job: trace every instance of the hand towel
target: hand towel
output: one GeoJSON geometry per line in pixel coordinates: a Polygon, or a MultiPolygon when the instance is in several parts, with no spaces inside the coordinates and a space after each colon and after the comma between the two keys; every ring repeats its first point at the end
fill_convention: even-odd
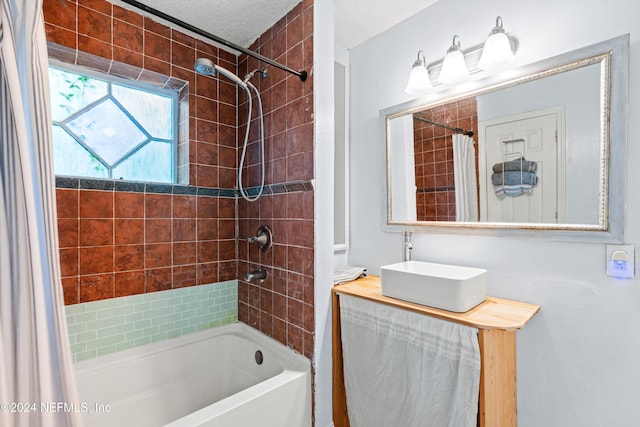
{"type": "Polygon", "coordinates": [[[510,185],[518,185],[522,184],[529,185],[535,185],[537,182],[537,177],[535,172],[506,171],[508,172],[496,173],[492,174],[491,178],[493,186],[510,185]]]}
{"type": "Polygon", "coordinates": [[[494,173],[498,173],[508,171],[536,172],[537,168],[537,163],[534,161],[527,161],[524,157],[520,157],[520,158],[500,163],[496,163],[492,168],[494,173]]]}
{"type": "Polygon", "coordinates": [[[477,333],[477,329],[359,298],[340,295],[340,308],[345,384],[349,419],[352,427],[375,427],[408,426],[433,427],[475,427],[477,421],[480,369],[480,356],[477,333]]]}
{"type": "Polygon", "coordinates": [[[506,185],[494,186],[494,191],[496,195],[500,198],[507,196],[510,197],[515,197],[526,193],[530,193],[534,186],[525,184],[521,185],[517,185],[506,185]]]}

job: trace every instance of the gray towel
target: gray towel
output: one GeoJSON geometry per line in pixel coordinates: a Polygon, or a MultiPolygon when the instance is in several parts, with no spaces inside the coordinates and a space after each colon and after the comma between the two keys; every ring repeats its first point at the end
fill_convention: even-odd
{"type": "Polygon", "coordinates": [[[499,186],[495,186],[494,189],[496,195],[501,199],[506,196],[511,197],[515,197],[527,193],[531,193],[533,186],[531,185],[524,184],[522,185],[515,185],[507,186],[509,185],[499,186]]]}
{"type": "Polygon", "coordinates": [[[504,171],[515,171],[532,172],[536,172],[537,168],[537,163],[534,161],[529,161],[524,159],[526,158],[523,157],[506,162],[494,164],[492,168],[494,173],[500,173],[504,171]]]}
{"type": "Polygon", "coordinates": [[[491,178],[493,186],[514,185],[519,185],[523,184],[528,185],[535,185],[537,182],[537,177],[535,172],[507,171],[508,172],[496,173],[492,174],[491,178]]]}

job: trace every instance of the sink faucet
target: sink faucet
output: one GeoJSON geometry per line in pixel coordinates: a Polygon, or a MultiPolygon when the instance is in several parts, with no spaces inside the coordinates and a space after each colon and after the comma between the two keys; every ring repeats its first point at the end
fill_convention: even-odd
{"type": "Polygon", "coordinates": [[[252,282],[255,279],[259,280],[259,283],[262,283],[267,277],[267,272],[264,268],[259,268],[259,269],[249,272],[246,274],[244,280],[248,282],[252,282]]]}
{"type": "Polygon", "coordinates": [[[403,261],[411,261],[412,259],[412,254],[413,246],[411,240],[412,232],[410,231],[403,231],[403,261]]]}

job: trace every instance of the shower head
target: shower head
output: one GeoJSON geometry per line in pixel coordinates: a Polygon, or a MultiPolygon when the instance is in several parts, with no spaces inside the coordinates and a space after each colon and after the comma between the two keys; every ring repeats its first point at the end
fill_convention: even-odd
{"type": "Polygon", "coordinates": [[[195,62],[194,69],[197,73],[208,76],[214,76],[216,71],[215,65],[211,60],[204,58],[197,58],[195,62]]]}
{"type": "Polygon", "coordinates": [[[227,78],[243,88],[247,90],[246,84],[236,75],[232,72],[218,65],[214,64],[211,60],[204,58],[197,58],[195,62],[194,69],[197,73],[207,76],[214,76],[217,72],[223,75],[227,78]]]}

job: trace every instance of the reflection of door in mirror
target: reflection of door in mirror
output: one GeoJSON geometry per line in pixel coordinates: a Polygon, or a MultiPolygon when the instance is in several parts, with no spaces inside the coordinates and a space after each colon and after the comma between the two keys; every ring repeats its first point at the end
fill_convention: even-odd
{"type": "MultiPolygon", "coordinates": [[[[477,96],[479,123],[488,124],[507,122],[518,116],[523,118],[555,112],[561,115],[557,120],[559,138],[557,148],[559,156],[557,160],[558,179],[556,188],[565,196],[558,199],[558,219],[555,218],[555,211],[550,214],[527,220],[521,218],[496,215],[490,218],[481,214],[481,222],[518,222],[535,224],[544,223],[594,224],[598,222],[597,209],[599,197],[598,187],[600,156],[598,143],[600,108],[599,102],[600,96],[598,83],[600,70],[595,64],[501,90],[477,96]]],[[[480,163],[480,171],[490,174],[492,164],[480,163]]],[[[550,173],[546,166],[544,173],[540,173],[539,182],[542,183],[550,173]]],[[[484,154],[484,141],[479,141],[479,151],[484,154]]],[[[481,192],[480,201],[485,180],[480,176],[481,192]]],[[[482,129],[479,134],[483,138],[486,134],[482,129]]]]}
{"type": "MultiPolygon", "coordinates": [[[[497,222],[546,223],[564,222],[565,193],[564,178],[564,144],[558,140],[564,119],[564,110],[560,108],[526,113],[485,122],[479,124],[480,132],[479,143],[481,153],[480,160],[484,166],[481,173],[480,221],[497,222]],[[494,166],[503,164],[510,161],[512,165],[533,164],[535,168],[534,179],[536,183],[523,192],[504,193],[504,174],[498,174],[503,177],[502,185],[492,183],[494,166]]],[[[523,168],[519,171],[514,170],[505,173],[512,177],[520,177],[521,185],[524,178],[532,174],[523,168]]],[[[512,188],[518,187],[517,183],[510,182],[512,188]]]]}
{"type": "Polygon", "coordinates": [[[428,109],[423,110],[413,116],[417,221],[456,221],[454,169],[452,138],[456,131],[426,122],[422,119],[452,127],[472,131],[477,135],[477,110],[475,98],[467,98],[458,101],[428,109]]]}

